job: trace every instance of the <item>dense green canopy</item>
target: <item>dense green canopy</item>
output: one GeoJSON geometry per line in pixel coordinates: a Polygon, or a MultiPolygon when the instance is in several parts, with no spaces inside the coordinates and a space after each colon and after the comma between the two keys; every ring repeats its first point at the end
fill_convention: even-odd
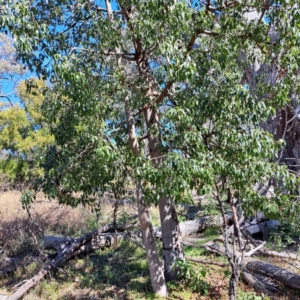
{"type": "Polygon", "coordinates": [[[149,200],[156,202],[160,194],[170,195],[180,202],[187,201],[191,187],[204,192],[212,188],[220,178],[226,178],[226,184],[240,198],[245,200],[245,206],[251,210],[262,209],[275,213],[282,204],[281,199],[274,207],[260,200],[252,188],[255,183],[264,182],[269,178],[291,179],[286,168],[278,166],[274,161],[278,148],[271,135],[260,128],[260,122],[275,113],[275,108],[290,100],[291,85],[298,90],[299,79],[295,73],[298,69],[299,45],[297,21],[300,17],[294,2],[282,3],[278,6],[254,1],[241,4],[237,2],[208,4],[200,2],[176,1],[158,2],[154,1],[132,1],[125,10],[121,3],[113,3],[113,23],[109,19],[107,9],[92,1],[35,1],[31,3],[21,1],[7,7],[10,17],[2,16],[2,21],[16,37],[16,43],[19,57],[33,70],[50,79],[53,85],[48,91],[43,111],[57,144],[50,148],[45,157],[46,175],[43,179],[42,187],[56,197],[59,192],[64,192],[66,201],[73,191],[84,191],[83,201],[96,189],[104,190],[106,186],[115,186],[119,192],[125,178],[142,178],[145,183],[144,192],[149,200]],[[278,73],[276,83],[264,80],[266,73],[255,75],[255,89],[248,89],[240,83],[246,70],[261,62],[277,68],[278,73]],[[132,154],[128,140],[124,102],[127,97],[142,154],[135,158],[132,154]],[[158,137],[160,152],[164,158],[158,167],[151,162],[147,138],[150,134],[158,137]],[[147,133],[142,112],[146,106],[155,108],[160,120],[153,120],[151,130],[147,133]],[[262,21],[267,13],[281,39],[272,43],[270,36],[270,25],[262,21]],[[253,10],[257,12],[258,18],[250,21],[247,15],[253,10]],[[59,184],[53,185],[54,177],[59,184]],[[119,57],[121,64],[116,63],[119,57]]]}

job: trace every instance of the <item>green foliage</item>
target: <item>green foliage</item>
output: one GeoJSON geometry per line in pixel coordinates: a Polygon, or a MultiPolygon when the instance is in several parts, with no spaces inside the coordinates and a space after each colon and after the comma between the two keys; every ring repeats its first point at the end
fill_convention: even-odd
{"type": "Polygon", "coordinates": [[[39,165],[39,159],[41,151],[48,145],[53,142],[53,138],[50,134],[48,125],[44,122],[44,118],[41,113],[42,104],[44,100],[41,91],[46,86],[44,81],[33,79],[28,81],[32,89],[28,91],[25,81],[21,82],[18,87],[18,94],[22,102],[21,105],[16,105],[12,107],[7,107],[0,110],[0,149],[5,155],[0,161],[0,171],[8,177],[13,182],[19,182],[21,183],[30,181],[33,177],[42,176],[43,172],[39,165]]]}
{"type": "MultiPolygon", "coordinates": [[[[169,196],[179,203],[191,203],[190,189],[194,189],[203,194],[215,189],[215,184],[221,181],[222,201],[228,200],[226,193],[239,200],[247,215],[261,209],[268,217],[299,216],[299,204],[294,194],[298,179],[284,166],[278,165],[275,160],[283,144],[281,140],[275,142],[273,136],[262,128],[261,123],[275,114],[277,108],[289,102],[292,88],[298,95],[300,90],[299,77],[295,71],[299,69],[299,16],[296,1],[282,2],[279,10],[270,5],[263,10],[257,0],[239,2],[225,9],[221,7],[215,10],[198,3],[182,1],[169,1],[165,4],[155,1],[132,1],[132,7],[122,7],[122,2],[117,1],[114,13],[110,17],[93,2],[64,0],[60,1],[22,1],[4,6],[0,21],[4,30],[8,28],[15,37],[18,56],[33,70],[51,82],[52,86],[44,89],[45,100],[42,110],[42,116],[49,125],[56,141],[41,154],[45,174],[35,182],[35,189],[40,188],[51,197],[58,197],[61,202],[74,206],[94,202],[90,196],[98,189],[103,193],[110,186],[117,197],[123,194],[128,182],[141,181],[146,202],[157,204],[161,196],[169,196]],[[252,188],[255,184],[264,183],[271,178],[283,183],[287,192],[276,189],[275,196],[270,199],[260,195],[252,188]],[[125,110],[125,101],[134,117],[135,132],[140,150],[138,157],[134,155],[129,141],[128,126],[125,110]],[[270,26],[261,21],[265,13],[269,15],[281,41],[274,41],[270,34],[270,26]],[[158,113],[148,130],[142,113],[149,107],[158,113]],[[153,136],[160,156],[160,164],[153,164],[149,147],[153,136]],[[254,9],[262,17],[250,22],[246,16],[254,9]],[[260,73],[252,70],[259,64],[263,67],[260,73]],[[217,17],[214,12],[218,9],[223,12],[217,17]],[[248,88],[242,84],[247,76],[248,88]],[[275,76],[274,81],[267,78],[270,74],[275,76]],[[279,71],[272,74],[273,67],[279,71]],[[249,78],[247,71],[253,71],[249,78]],[[121,62],[115,60],[120,56],[121,62]],[[120,16],[119,10],[124,10],[120,16]]],[[[24,111],[15,115],[24,119],[24,111]]]]}
{"type": "Polygon", "coordinates": [[[268,300],[271,298],[263,296],[258,296],[253,292],[241,292],[241,290],[238,294],[237,298],[235,299],[240,300],[268,300]]]}
{"type": "Polygon", "coordinates": [[[181,261],[177,261],[177,263],[175,266],[179,271],[183,281],[185,285],[189,287],[192,291],[196,292],[200,292],[205,295],[208,294],[208,286],[204,279],[206,276],[206,270],[204,269],[196,270],[193,265],[193,264],[187,261],[185,262],[181,261]]]}
{"type": "Polygon", "coordinates": [[[285,251],[286,248],[290,245],[296,244],[295,237],[297,241],[300,237],[300,233],[298,224],[296,225],[292,222],[286,222],[280,225],[282,226],[276,230],[272,230],[271,229],[269,242],[272,248],[273,248],[280,252],[285,251]]]}
{"type": "Polygon", "coordinates": [[[213,198],[208,195],[204,202],[200,204],[203,210],[203,215],[208,215],[206,216],[213,215],[219,214],[219,209],[217,201],[213,198]]]}
{"type": "Polygon", "coordinates": [[[30,207],[31,203],[33,203],[35,199],[35,194],[32,192],[28,190],[25,190],[22,194],[20,201],[21,201],[23,209],[27,209],[27,211],[30,207]]]}

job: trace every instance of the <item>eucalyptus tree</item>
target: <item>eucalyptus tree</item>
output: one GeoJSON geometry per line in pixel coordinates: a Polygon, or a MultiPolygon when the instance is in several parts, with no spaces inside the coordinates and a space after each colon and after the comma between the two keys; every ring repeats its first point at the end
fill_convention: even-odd
{"type": "MultiPolygon", "coordinates": [[[[191,200],[190,189],[196,189],[203,193],[212,191],[222,209],[226,199],[234,212],[241,206],[248,213],[261,209],[271,217],[281,212],[287,215],[298,208],[291,193],[281,195],[279,190],[271,200],[267,200],[253,190],[253,185],[272,177],[284,181],[287,189],[296,182],[284,166],[280,166],[273,161],[281,144],[274,142],[273,137],[261,128],[260,122],[276,112],[274,108],[288,102],[291,84],[299,91],[299,78],[293,75],[294,69],[289,67],[291,61],[298,61],[298,13],[290,16],[288,12],[295,6],[293,1],[275,6],[269,1],[169,1],[104,1],[80,1],[62,0],[57,1],[22,1],[5,6],[6,13],[1,16],[2,28],[9,28],[15,37],[19,57],[32,70],[51,81],[52,86],[45,93],[44,112],[56,142],[42,157],[46,175],[35,183],[52,197],[58,197],[61,202],[75,205],[94,201],[90,196],[93,192],[111,187],[117,196],[123,196],[127,181],[136,182],[140,224],[143,230],[148,262],[154,291],[161,296],[167,296],[166,280],[175,278],[177,274],[174,264],[177,259],[184,259],[176,211],[174,204],[191,200]],[[151,202],[159,206],[162,227],[163,263],[158,258],[148,207],[151,202]],[[265,73],[260,74],[251,69],[256,59],[285,72],[277,72],[275,85],[264,79],[265,73]],[[268,37],[270,26],[261,21],[267,12],[273,18],[279,35],[291,34],[291,39],[283,39],[274,44],[268,37]],[[256,88],[243,86],[245,77],[250,72],[256,88]],[[254,11],[258,12],[258,18],[250,22],[246,15],[254,11]]],[[[234,258],[229,257],[233,271],[231,285],[236,283],[238,272],[234,258]]],[[[233,289],[231,297],[237,292],[233,289]]]]}

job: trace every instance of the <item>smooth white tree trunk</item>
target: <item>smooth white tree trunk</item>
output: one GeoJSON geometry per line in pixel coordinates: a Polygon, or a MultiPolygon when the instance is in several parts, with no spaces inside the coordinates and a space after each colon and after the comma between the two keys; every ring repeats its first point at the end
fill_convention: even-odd
{"type": "Polygon", "coordinates": [[[157,296],[163,297],[167,297],[168,293],[164,274],[164,270],[163,265],[159,258],[157,250],[153,228],[152,226],[148,207],[144,200],[140,183],[137,183],[137,196],[136,194],[138,204],[138,208],[139,220],[143,234],[144,241],[146,250],[146,254],[149,266],[152,286],[154,291],[157,296]]]}

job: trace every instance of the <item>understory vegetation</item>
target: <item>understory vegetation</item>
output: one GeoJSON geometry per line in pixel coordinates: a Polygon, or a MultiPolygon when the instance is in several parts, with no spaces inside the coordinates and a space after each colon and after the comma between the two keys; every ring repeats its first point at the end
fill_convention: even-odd
{"type": "MultiPolygon", "coordinates": [[[[0,193],[0,214],[1,218],[0,239],[0,271],[17,265],[13,273],[0,279],[0,294],[7,295],[17,288],[21,282],[35,275],[43,266],[45,262],[45,255],[51,255],[52,251],[42,251],[43,235],[58,235],[78,237],[112,220],[114,209],[113,205],[108,202],[103,206],[99,218],[87,208],[79,207],[75,209],[60,205],[55,201],[51,202],[45,198],[43,194],[38,194],[36,202],[30,209],[30,215],[20,208],[19,200],[21,193],[16,191],[8,191],[0,193]]],[[[112,248],[104,250],[98,250],[88,255],[78,256],[70,261],[65,268],[55,270],[43,281],[38,284],[25,296],[23,300],[53,299],[67,300],[84,299],[157,299],[152,290],[145,250],[129,239],[120,242],[112,248]]],[[[230,268],[227,258],[209,253],[203,246],[208,241],[220,238],[221,227],[210,228],[200,234],[192,235],[199,240],[192,246],[184,245],[185,255],[190,258],[212,261],[224,265],[202,264],[188,260],[184,263],[180,264],[181,280],[168,283],[169,299],[227,299],[228,282],[230,277],[230,268]]],[[[242,281],[239,283],[237,300],[265,300],[273,298],[256,292],[242,281]]],[[[290,259],[280,259],[259,255],[260,259],[300,274],[300,266],[296,264],[290,259]]],[[[299,293],[281,286],[275,299],[290,300],[300,298],[299,293]]],[[[124,221],[124,215],[128,219],[136,215],[136,208],[133,203],[120,208],[118,220],[124,221]]],[[[210,201],[205,204],[198,210],[198,214],[210,214],[215,211],[210,201]]],[[[280,245],[277,242],[278,250],[284,250],[290,241],[286,241],[280,245]]],[[[152,207],[153,220],[159,216],[157,207],[152,207]]],[[[183,208],[179,209],[183,219],[186,212],[183,208]]],[[[297,249],[297,242],[289,245],[297,249]]],[[[270,239],[270,248],[275,248],[270,239]]],[[[157,246],[161,248],[159,241],[157,246]]]]}

